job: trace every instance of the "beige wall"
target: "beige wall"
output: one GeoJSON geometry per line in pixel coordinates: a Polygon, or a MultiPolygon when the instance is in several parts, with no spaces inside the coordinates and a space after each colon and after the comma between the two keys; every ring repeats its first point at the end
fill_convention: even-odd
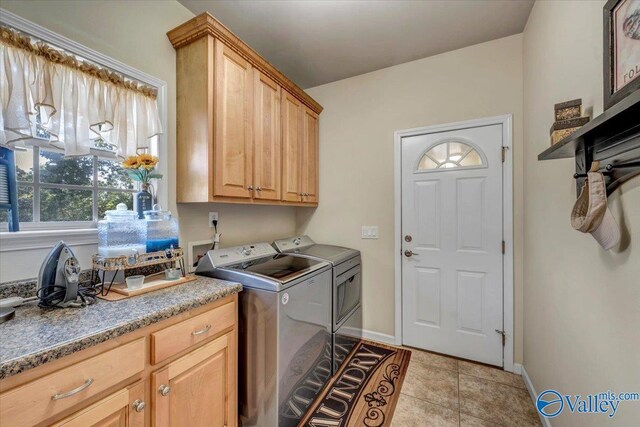
{"type": "Polygon", "coordinates": [[[514,117],[516,268],[515,308],[516,312],[516,361],[521,361],[522,329],[522,190],[522,36],[516,35],[316,87],[307,91],[324,106],[320,124],[320,204],[316,211],[298,211],[298,229],[318,240],[361,249],[363,255],[364,305],[364,328],[377,332],[394,335],[394,132],[404,129],[512,113],[514,117]],[[361,225],[378,225],[380,236],[379,240],[361,240],[361,225]]]}
{"type": "MultiPolygon", "coordinates": [[[[175,126],[176,109],[175,76],[175,52],[166,36],[167,31],[193,17],[193,13],[176,1],[157,1],[151,6],[149,1],[15,1],[3,0],[0,6],[25,18],[86,46],[167,82],[168,88],[168,123],[163,123],[169,146],[169,158],[160,160],[168,163],[169,171],[162,184],[168,186],[170,209],[179,216],[181,227],[181,244],[186,247],[188,241],[203,240],[212,238],[212,230],[208,226],[208,211],[218,211],[220,215],[219,230],[223,234],[221,243],[226,246],[260,240],[268,240],[293,234],[295,230],[295,213],[292,208],[268,207],[243,207],[223,205],[182,205],[175,209],[175,157],[176,149],[175,126]]],[[[0,282],[35,277],[40,264],[48,250],[37,250],[6,252],[0,253],[0,282]]],[[[98,250],[95,245],[73,247],[83,267],[88,268],[91,254],[98,250]]]]}
{"type": "MultiPolygon", "coordinates": [[[[538,162],[537,155],[549,146],[548,130],[553,120],[553,103],[580,97],[594,116],[602,112],[602,1],[553,2],[537,1],[524,32],[524,78],[525,150],[524,157],[525,195],[525,294],[524,365],[537,391],[553,388],[563,393],[582,394],[604,391],[637,391],[640,384],[640,245],[640,179],[631,180],[611,197],[609,204],[623,232],[623,244],[609,252],[603,251],[591,237],[572,230],[569,221],[569,214],[575,199],[574,164],[572,159],[538,162]]],[[[554,426],[636,425],[640,415],[640,403],[622,403],[614,420],[609,421],[599,415],[561,415],[553,420],[554,426]]]]}

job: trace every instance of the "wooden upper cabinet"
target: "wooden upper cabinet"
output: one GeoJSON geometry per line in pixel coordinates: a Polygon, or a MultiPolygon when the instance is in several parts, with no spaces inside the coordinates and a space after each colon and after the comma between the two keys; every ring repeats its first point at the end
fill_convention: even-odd
{"type": "Polygon", "coordinates": [[[281,194],[281,136],[280,105],[281,89],[277,83],[258,70],[254,68],[254,145],[253,149],[254,155],[254,177],[253,181],[255,189],[254,197],[258,199],[271,200],[280,200],[281,194]]]}
{"type": "Polygon", "coordinates": [[[167,33],[177,53],[177,201],[181,203],[192,202],[214,202],[312,206],[317,205],[318,169],[318,116],[323,109],[318,103],[208,13],[203,13],[167,33]]]}
{"type": "Polygon", "coordinates": [[[215,126],[214,147],[214,196],[238,197],[251,198],[253,162],[252,137],[252,69],[251,64],[217,39],[215,45],[215,97],[214,122],[215,126]]]}
{"type": "Polygon", "coordinates": [[[303,112],[302,137],[301,185],[302,201],[305,203],[318,203],[318,196],[319,148],[319,126],[318,115],[309,109],[305,107],[303,112]]]}
{"type": "Polygon", "coordinates": [[[282,201],[301,202],[301,158],[302,152],[301,148],[302,128],[302,104],[297,99],[287,92],[283,90],[282,103],[282,194],[282,201]]]}

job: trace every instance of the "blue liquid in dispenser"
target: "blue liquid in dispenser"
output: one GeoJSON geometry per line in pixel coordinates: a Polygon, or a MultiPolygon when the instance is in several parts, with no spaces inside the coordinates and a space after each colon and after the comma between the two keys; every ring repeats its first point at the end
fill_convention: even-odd
{"type": "Polygon", "coordinates": [[[161,238],[159,239],[153,239],[147,240],[146,245],[147,252],[153,252],[165,250],[170,248],[173,246],[174,249],[179,247],[179,238],[161,238]]]}

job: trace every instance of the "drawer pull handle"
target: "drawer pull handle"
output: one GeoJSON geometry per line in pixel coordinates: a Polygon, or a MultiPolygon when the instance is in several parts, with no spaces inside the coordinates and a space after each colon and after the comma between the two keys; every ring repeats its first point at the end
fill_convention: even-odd
{"type": "Polygon", "coordinates": [[[207,333],[211,329],[211,325],[209,324],[202,329],[197,331],[193,331],[191,335],[196,336],[207,333]]]}
{"type": "Polygon", "coordinates": [[[52,396],[52,400],[58,400],[72,396],[86,389],[93,384],[94,380],[90,378],[85,381],[85,383],[78,387],[74,389],[67,392],[62,393],[58,393],[52,396]]]}

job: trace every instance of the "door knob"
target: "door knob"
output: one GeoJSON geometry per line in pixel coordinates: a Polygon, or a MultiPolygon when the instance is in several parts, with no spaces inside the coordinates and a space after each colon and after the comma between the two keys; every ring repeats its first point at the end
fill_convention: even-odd
{"type": "Polygon", "coordinates": [[[159,391],[162,396],[167,396],[170,392],[170,388],[168,385],[164,385],[164,384],[159,387],[159,391]]]}
{"type": "Polygon", "coordinates": [[[407,257],[411,257],[413,254],[414,253],[410,250],[406,250],[405,249],[404,254],[407,257]]]}
{"type": "Polygon", "coordinates": [[[407,242],[411,242],[412,240],[412,236],[410,235],[405,235],[404,240],[407,242]]]}

